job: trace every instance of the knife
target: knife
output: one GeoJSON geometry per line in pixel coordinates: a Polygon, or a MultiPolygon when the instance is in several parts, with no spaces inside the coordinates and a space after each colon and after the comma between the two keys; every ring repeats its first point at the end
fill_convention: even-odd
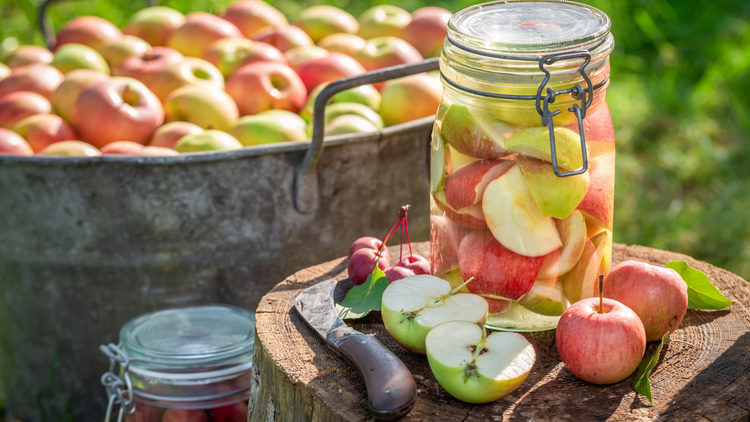
{"type": "Polygon", "coordinates": [[[295,301],[295,307],[304,320],[331,346],[346,357],[354,364],[364,380],[368,396],[368,403],[370,410],[377,420],[395,420],[407,414],[413,406],[416,398],[416,384],[411,374],[402,361],[373,336],[366,335],[347,326],[339,316],[335,309],[333,295],[337,280],[330,279],[308,288],[299,294],[295,301]]]}

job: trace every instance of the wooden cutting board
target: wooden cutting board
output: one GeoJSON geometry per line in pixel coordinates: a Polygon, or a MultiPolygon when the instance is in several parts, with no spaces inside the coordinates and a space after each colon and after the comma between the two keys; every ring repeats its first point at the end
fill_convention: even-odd
{"type": "MultiPolygon", "coordinates": [[[[560,361],[555,344],[554,331],[525,334],[536,350],[537,360],[529,376],[519,389],[494,403],[474,406],[454,399],[441,388],[432,375],[426,358],[404,350],[386,333],[379,313],[374,313],[352,325],[356,329],[374,336],[389,348],[409,367],[417,383],[418,393],[416,404],[404,421],[691,421],[748,421],[750,412],[750,284],[734,274],[684,255],[643,247],[614,244],[613,264],[632,259],[659,265],[675,260],[684,260],[707,274],[715,286],[735,303],[727,311],[689,311],[672,338],[692,343],[697,347],[675,342],[669,343],[651,377],[654,405],[631,391],[632,376],[623,382],[607,386],[598,386],[581,381],[568,372],[560,361]]],[[[347,259],[342,258],[302,270],[280,283],[260,300],[256,317],[255,370],[251,392],[249,421],[363,421],[372,419],[367,409],[366,393],[361,379],[353,366],[324,343],[293,309],[294,299],[303,289],[327,279],[347,280],[339,285],[340,295],[350,287],[347,277],[347,259]]],[[[428,241],[416,245],[417,252],[428,257],[428,241]]],[[[650,342],[646,353],[650,354],[657,345],[650,342]]],[[[398,248],[391,248],[391,257],[398,257],[398,248]]]]}

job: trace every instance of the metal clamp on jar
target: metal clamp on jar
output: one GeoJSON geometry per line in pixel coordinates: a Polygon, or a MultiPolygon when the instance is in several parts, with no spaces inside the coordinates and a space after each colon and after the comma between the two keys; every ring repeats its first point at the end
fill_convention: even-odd
{"type": "Polygon", "coordinates": [[[595,8],[574,2],[550,0],[532,1],[496,1],[467,8],[452,17],[440,61],[441,78],[445,89],[433,131],[431,166],[431,257],[433,274],[446,279],[456,286],[473,277],[465,288],[488,299],[491,314],[486,324],[491,328],[524,331],[552,329],[569,304],[598,294],[598,276],[609,272],[611,259],[615,148],[611,118],[605,97],[609,79],[609,55],[615,45],[607,15],[595,8]]]}
{"type": "Polygon", "coordinates": [[[254,313],[235,307],[220,305],[209,305],[165,310],[143,315],[128,322],[120,332],[120,344],[101,345],[100,350],[111,359],[109,371],[103,374],[101,379],[109,398],[105,422],[115,418],[112,413],[118,405],[116,421],[157,422],[179,420],[202,421],[214,420],[244,422],[247,417],[247,405],[250,392],[254,338],[254,313]]]}

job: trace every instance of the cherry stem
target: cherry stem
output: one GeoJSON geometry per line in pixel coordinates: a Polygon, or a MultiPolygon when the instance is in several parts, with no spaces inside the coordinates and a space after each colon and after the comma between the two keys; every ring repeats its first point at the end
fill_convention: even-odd
{"type": "Polygon", "coordinates": [[[599,275],[599,296],[600,300],[598,313],[602,314],[604,313],[603,308],[603,285],[604,275],[599,275]]]}
{"type": "Polygon", "coordinates": [[[462,284],[459,286],[450,291],[449,296],[451,296],[453,295],[468,284],[469,283],[474,280],[474,277],[471,277],[462,284]]]}
{"type": "Polygon", "coordinates": [[[697,348],[697,346],[689,342],[684,341],[680,340],[677,340],[671,339],[668,341],[672,342],[676,342],[685,344],[692,347],[697,348]]]}
{"type": "Polygon", "coordinates": [[[404,225],[401,225],[400,228],[400,246],[399,263],[401,262],[403,255],[403,238],[405,222],[405,216],[404,219],[404,225]]]}
{"type": "Polygon", "coordinates": [[[408,217],[405,213],[404,218],[404,223],[406,231],[407,242],[409,247],[410,259],[410,263],[413,258],[412,246],[411,245],[409,236],[408,225],[408,217]]]}

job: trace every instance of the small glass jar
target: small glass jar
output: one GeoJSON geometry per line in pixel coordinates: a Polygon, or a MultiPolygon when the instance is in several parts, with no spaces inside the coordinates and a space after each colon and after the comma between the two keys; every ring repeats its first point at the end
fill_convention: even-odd
{"type": "Polygon", "coordinates": [[[609,55],[615,45],[607,15],[595,8],[574,2],[549,0],[511,0],[481,4],[460,11],[451,18],[439,65],[444,89],[433,132],[431,164],[431,272],[456,286],[473,277],[464,290],[484,296],[490,305],[489,328],[522,331],[535,331],[555,328],[559,317],[571,302],[598,295],[598,279],[609,272],[611,260],[615,154],[614,132],[605,96],[609,80],[609,55]]]}
{"type": "Polygon", "coordinates": [[[126,323],[120,331],[120,345],[101,346],[102,351],[111,358],[111,369],[102,378],[111,401],[122,406],[124,421],[143,422],[168,422],[179,421],[206,422],[210,421],[243,422],[247,419],[254,339],[254,313],[240,308],[223,305],[207,305],[158,311],[140,316],[126,323]],[[117,373],[115,367],[119,363],[120,369],[117,373]]]}

